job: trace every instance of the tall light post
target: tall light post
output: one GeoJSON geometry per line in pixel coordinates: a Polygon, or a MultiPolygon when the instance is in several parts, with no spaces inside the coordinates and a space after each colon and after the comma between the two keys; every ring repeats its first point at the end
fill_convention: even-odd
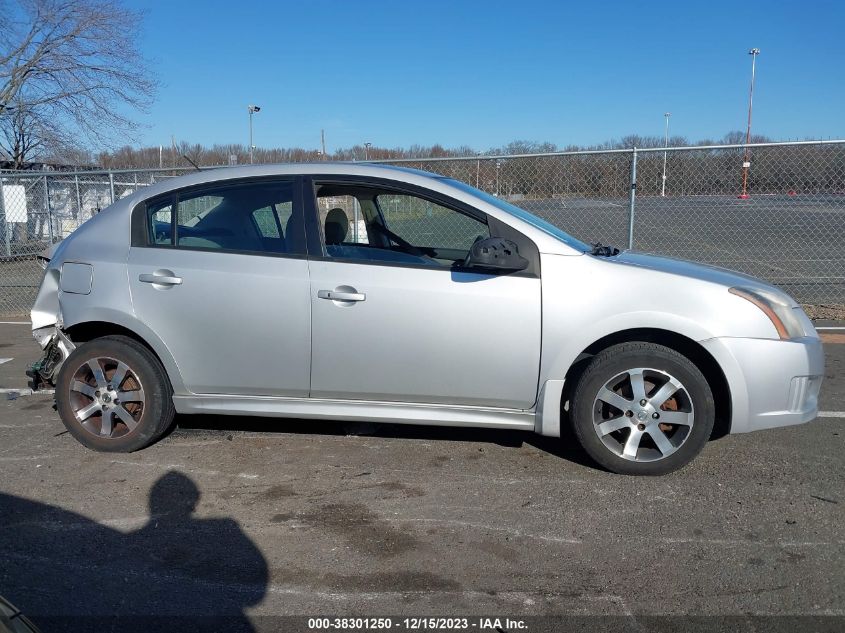
{"type": "Polygon", "coordinates": [[[248,107],[249,117],[249,152],[250,164],[252,164],[254,160],[253,128],[253,115],[261,110],[259,106],[250,104],[248,107]]]}
{"type": "Polygon", "coordinates": [[[366,142],[364,143],[365,149],[365,161],[367,161],[369,156],[369,149],[372,145],[372,143],[370,142],[366,142]]]}
{"type": "Polygon", "coordinates": [[[755,76],[756,58],[760,53],[760,48],[750,48],[749,53],[752,57],[752,66],[749,99],[747,127],[746,140],[746,144],[743,161],[742,174],[742,193],[737,197],[740,199],[748,199],[749,195],[747,191],[748,172],[750,165],[750,160],[748,144],[750,144],[751,140],[752,110],[753,104],[753,93],[755,76]]]}
{"type": "MultiPolygon", "coordinates": [[[[667,152],[664,148],[662,180],[661,196],[665,198],[665,194],[667,175],[667,152]]],[[[665,121],[665,140],[664,147],[668,149],[669,139],[669,120],[671,113],[669,112],[664,113],[665,121]]]]}

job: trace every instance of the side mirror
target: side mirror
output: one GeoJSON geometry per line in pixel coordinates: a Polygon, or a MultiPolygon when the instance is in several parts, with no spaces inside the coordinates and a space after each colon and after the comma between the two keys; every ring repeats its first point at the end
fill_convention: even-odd
{"type": "Polygon", "coordinates": [[[464,262],[464,267],[501,271],[509,271],[513,272],[523,270],[528,267],[529,262],[519,254],[517,243],[503,238],[492,237],[477,240],[470,249],[464,262]]]}

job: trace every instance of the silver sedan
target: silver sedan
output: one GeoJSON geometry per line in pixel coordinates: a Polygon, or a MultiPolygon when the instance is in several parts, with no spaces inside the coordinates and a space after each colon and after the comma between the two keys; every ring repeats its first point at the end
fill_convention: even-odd
{"type": "Polygon", "coordinates": [[[30,371],[33,387],[54,383],[59,412],[66,427],[84,446],[103,451],[136,451],[154,442],[169,430],[176,413],[207,413],[520,429],[578,442],[599,465],[622,474],[663,474],[687,464],[713,436],[806,422],[814,418],[823,371],[822,346],[811,322],[791,297],[762,281],[725,270],[644,254],[588,245],[518,207],[455,180],[419,171],[371,165],[322,163],[209,170],[162,182],[123,198],[86,223],[53,250],[32,313],[33,332],[45,355],[30,371]]]}

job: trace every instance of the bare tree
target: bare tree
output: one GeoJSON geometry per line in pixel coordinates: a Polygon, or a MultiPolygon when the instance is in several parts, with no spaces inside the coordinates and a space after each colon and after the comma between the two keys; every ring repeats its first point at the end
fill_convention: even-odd
{"type": "Polygon", "coordinates": [[[10,107],[0,118],[0,147],[4,159],[8,160],[12,169],[21,169],[26,161],[30,159],[41,146],[43,142],[35,131],[31,121],[31,117],[26,110],[10,107]]]}
{"type": "Polygon", "coordinates": [[[9,116],[9,109],[58,122],[67,129],[74,128],[94,142],[109,142],[137,126],[124,112],[133,109],[144,110],[150,103],[157,86],[136,46],[141,15],[122,6],[118,0],[0,0],[0,117],[9,116]]]}
{"type": "Polygon", "coordinates": [[[12,169],[20,169],[33,160],[48,160],[67,153],[73,144],[71,136],[52,117],[43,115],[41,109],[23,107],[17,104],[7,108],[5,115],[0,116],[0,155],[8,159],[12,169]]]}

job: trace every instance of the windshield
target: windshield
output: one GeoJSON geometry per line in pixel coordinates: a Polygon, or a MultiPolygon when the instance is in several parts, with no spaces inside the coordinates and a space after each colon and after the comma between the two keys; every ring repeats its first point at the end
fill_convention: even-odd
{"type": "Polygon", "coordinates": [[[441,180],[461,190],[471,194],[514,216],[575,249],[584,252],[591,251],[591,246],[575,238],[547,221],[540,218],[523,209],[465,183],[451,178],[441,178],[441,180]]]}

